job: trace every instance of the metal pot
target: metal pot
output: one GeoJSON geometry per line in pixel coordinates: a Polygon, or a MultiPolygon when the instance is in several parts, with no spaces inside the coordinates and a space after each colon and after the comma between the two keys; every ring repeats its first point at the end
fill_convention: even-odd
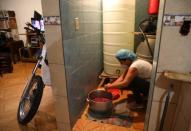
{"type": "Polygon", "coordinates": [[[95,90],[91,91],[88,95],[87,102],[88,100],[89,105],[89,109],[95,112],[100,113],[105,113],[111,111],[112,111],[113,107],[112,98],[112,94],[109,92],[102,90],[95,90]],[[95,98],[107,98],[108,100],[109,101],[99,102],[95,101],[95,98]]]}

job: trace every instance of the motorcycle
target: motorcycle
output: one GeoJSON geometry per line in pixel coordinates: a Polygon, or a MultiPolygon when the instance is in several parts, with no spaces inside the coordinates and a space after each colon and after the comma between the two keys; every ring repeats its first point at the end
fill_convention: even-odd
{"type": "MultiPolygon", "coordinates": [[[[39,29],[35,27],[31,24],[30,23],[26,23],[26,25],[29,27],[25,27],[25,29],[35,33],[37,35],[39,43],[44,46],[43,47],[40,56],[37,58],[38,60],[34,67],[32,71],[32,76],[31,74],[30,78],[25,87],[21,97],[19,103],[17,114],[17,119],[19,123],[24,125],[28,123],[32,120],[36,113],[39,107],[43,93],[43,88],[44,90],[45,85],[41,76],[37,75],[36,73],[39,68],[40,70],[43,64],[49,65],[48,64],[48,62],[46,58],[46,52],[45,41],[44,32],[39,29]]],[[[35,11],[34,14],[34,19],[39,20],[39,23],[42,18],[42,17],[39,13],[35,11]]]]}

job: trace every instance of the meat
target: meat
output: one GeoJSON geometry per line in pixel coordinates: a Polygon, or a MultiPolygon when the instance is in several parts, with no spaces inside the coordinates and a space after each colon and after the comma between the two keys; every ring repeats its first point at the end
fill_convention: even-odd
{"type": "Polygon", "coordinates": [[[110,99],[104,98],[100,98],[98,97],[93,99],[95,100],[93,101],[98,102],[106,102],[110,101],[110,99]]]}

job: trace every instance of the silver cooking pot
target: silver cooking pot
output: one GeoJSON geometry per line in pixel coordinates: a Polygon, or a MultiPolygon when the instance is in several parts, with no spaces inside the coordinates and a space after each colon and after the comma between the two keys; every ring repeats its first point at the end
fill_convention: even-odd
{"type": "Polygon", "coordinates": [[[91,91],[88,95],[87,102],[88,100],[89,105],[89,109],[95,112],[102,113],[109,112],[107,111],[112,111],[113,107],[112,98],[112,94],[109,92],[102,90],[95,90],[91,91]],[[108,101],[100,102],[95,101],[95,98],[104,98],[108,99],[108,101]]]}

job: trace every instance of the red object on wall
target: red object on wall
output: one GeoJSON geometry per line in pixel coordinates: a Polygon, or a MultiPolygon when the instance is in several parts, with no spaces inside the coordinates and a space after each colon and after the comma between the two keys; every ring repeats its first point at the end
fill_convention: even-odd
{"type": "Polygon", "coordinates": [[[159,0],[149,0],[149,5],[148,12],[150,15],[154,15],[158,14],[159,6],[159,0]]]}

